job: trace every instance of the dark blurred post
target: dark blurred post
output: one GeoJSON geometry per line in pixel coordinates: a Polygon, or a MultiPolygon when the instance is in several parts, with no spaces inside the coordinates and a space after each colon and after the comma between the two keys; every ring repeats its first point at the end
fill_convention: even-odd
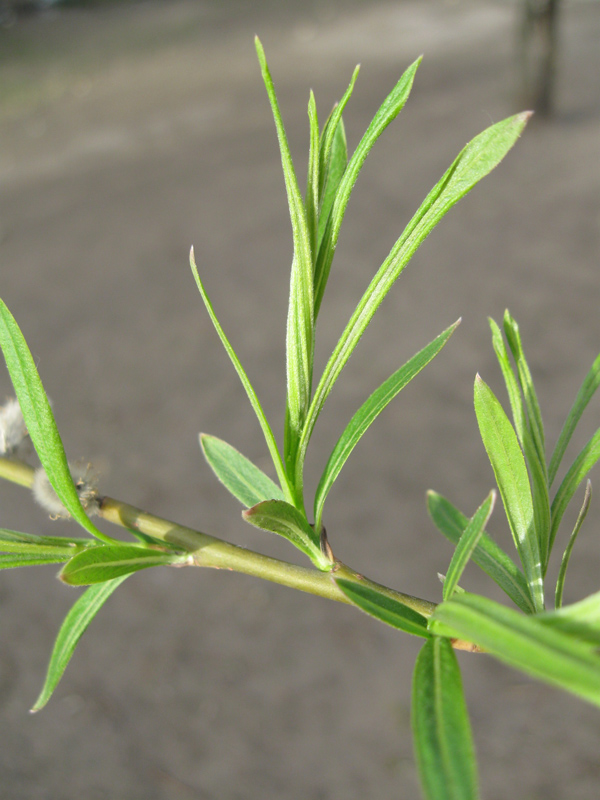
{"type": "Polygon", "coordinates": [[[558,13],[560,0],[521,0],[521,16],[518,34],[518,53],[522,99],[527,107],[531,108],[543,116],[548,116],[552,113],[553,107],[557,54],[558,13]]]}

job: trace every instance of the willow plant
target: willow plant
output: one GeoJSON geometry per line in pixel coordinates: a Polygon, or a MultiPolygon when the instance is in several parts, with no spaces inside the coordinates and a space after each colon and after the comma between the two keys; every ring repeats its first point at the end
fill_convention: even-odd
{"type": "Polygon", "coordinates": [[[85,536],[45,536],[0,530],[0,568],[63,563],[59,579],[70,586],[88,586],[75,602],[58,633],[43,688],[32,710],[40,710],[52,695],[82,634],[105,601],[133,572],[156,566],[224,567],[349,604],[401,632],[424,639],[414,672],[412,717],[416,758],[425,798],[435,800],[478,798],[476,761],[455,649],[482,652],[600,706],[600,592],[567,607],[561,605],[569,558],[591,498],[589,482],[578,520],[567,543],[554,592],[553,609],[546,609],[547,569],[564,512],[600,455],[600,429],[572,462],[557,490],[552,489],[575,427],[600,381],[600,355],[585,379],[552,454],[548,460],[541,412],[516,322],[507,311],[501,328],[492,320],[492,342],[506,382],[512,420],[479,375],[475,382],[475,408],[482,441],[492,466],[516,550],[515,559],[484,532],[497,496],[493,489],[470,517],[434,491],[428,494],[428,510],[436,526],[456,547],[443,581],[443,603],[434,603],[373,582],[334,557],[334,536],[322,525],[327,497],[351,452],[381,411],[446,345],[459,323],[454,321],[373,391],[351,418],[326,462],[313,499],[306,497],[303,476],[306,453],[327,398],[376,311],[422,242],[448,211],[503,159],[525,127],[529,113],[517,114],[486,129],[465,146],[423,202],[366,288],[319,377],[313,375],[316,326],[347,205],[361,168],[382,131],[399,115],[408,98],[420,60],[411,64],[383,102],[352,155],[348,156],[343,116],[359,73],[357,68],[344,95],[320,128],[313,93],[308,104],[310,139],[306,192],[301,192],[263,48],[257,38],[256,49],[277,132],[293,235],[293,251],[286,336],[286,408],[281,450],[257,395],[216,314],[191,251],[190,266],[201,297],[260,424],[276,477],[276,482],[227,442],[210,435],[200,435],[202,453],[218,479],[241,504],[246,522],[285,538],[308,558],[309,566],[300,567],[250,551],[158,517],[100,493],[86,469],[69,464],[49,402],[25,338],[5,304],[0,301],[0,342],[17,398],[0,410],[0,476],[29,488],[52,516],[69,517],[83,529],[85,536]],[[510,606],[464,590],[458,583],[470,558],[505,592],[510,606]],[[94,515],[122,527],[131,535],[128,541],[103,533],[93,521],[94,515]],[[30,437],[41,465],[35,468],[19,458],[24,437],[30,437]]]}

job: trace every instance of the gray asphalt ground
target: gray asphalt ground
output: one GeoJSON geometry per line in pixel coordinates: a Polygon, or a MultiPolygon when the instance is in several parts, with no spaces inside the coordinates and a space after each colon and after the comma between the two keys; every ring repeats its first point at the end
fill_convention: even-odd
{"type": "MultiPolygon", "coordinates": [[[[283,424],[285,308],[292,243],[276,140],[254,53],[252,35],[262,35],[295,155],[305,171],[308,87],[314,88],[322,119],[344,90],[357,61],[363,66],[345,121],[352,149],[376,109],[410,61],[425,53],[410,102],[370,156],[349,209],[319,327],[318,369],[378,265],[421,200],[468,139],[514,110],[513,4],[498,2],[187,2],[179,1],[44,14],[0,31],[0,293],[22,326],[49,392],[69,457],[93,459],[103,467],[102,491],[163,516],[276,556],[295,559],[287,545],[242,523],[238,506],[214,480],[196,444],[199,430],[221,436],[268,469],[262,436],[196,292],[186,261],[191,243],[215,306],[278,432],[283,424]]],[[[3,800],[192,800],[418,798],[409,722],[411,672],[420,644],[348,608],[234,574],[162,568],[135,575],[109,601],[82,640],[55,696],[42,713],[27,714],[41,685],[53,638],[75,595],[48,568],[1,574],[0,583],[0,794],[3,800]]],[[[328,402],[314,439],[307,480],[314,486],[328,452],[352,412],[386,376],[462,314],[463,323],[442,355],[389,407],[356,450],[331,495],[325,519],[335,553],[367,576],[436,601],[452,550],[426,518],[425,491],[434,487],[471,514],[494,483],[472,411],[472,382],[477,371],[501,393],[487,322],[509,307],[520,323],[552,445],[587,368],[600,350],[600,8],[598,2],[567,2],[562,20],[557,115],[551,123],[533,123],[504,163],[449,215],[421,249],[380,310],[328,402]]],[[[597,710],[480,656],[461,655],[486,800],[593,800],[600,795],[600,716],[597,710]]],[[[567,603],[600,588],[600,512],[594,502],[567,578],[567,603]]],[[[0,486],[2,527],[56,534],[67,525],[50,521],[18,486],[0,486]]],[[[464,576],[465,587],[500,599],[495,586],[473,567],[464,576]]],[[[572,452],[599,426],[600,401],[587,411],[572,452]]],[[[489,530],[507,549],[512,546],[499,508],[489,530]]],[[[11,393],[4,373],[0,393],[11,393]]]]}

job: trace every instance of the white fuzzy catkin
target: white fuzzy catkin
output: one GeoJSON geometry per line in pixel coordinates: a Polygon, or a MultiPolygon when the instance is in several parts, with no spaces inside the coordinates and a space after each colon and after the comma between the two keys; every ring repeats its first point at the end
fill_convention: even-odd
{"type": "Polygon", "coordinates": [[[9,398],[0,408],[0,455],[12,455],[19,447],[28,434],[19,403],[16,398],[9,398]]]}
{"type": "MultiPolygon", "coordinates": [[[[97,477],[91,470],[91,465],[69,464],[69,468],[81,503],[89,516],[98,512],[98,500],[97,477]]],[[[70,514],[59,499],[42,466],[35,469],[32,490],[34,498],[40,506],[46,510],[52,518],[68,518],[70,514]]]]}

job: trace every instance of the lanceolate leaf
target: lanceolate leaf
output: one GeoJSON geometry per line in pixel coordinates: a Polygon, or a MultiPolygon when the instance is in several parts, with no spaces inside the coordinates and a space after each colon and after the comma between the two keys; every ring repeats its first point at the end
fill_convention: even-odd
{"type": "Polygon", "coordinates": [[[190,264],[197,286],[215,329],[238,375],[261,427],[266,442],[278,477],[288,499],[292,498],[283,464],[274,435],[262,408],[255,391],[233,348],[229,342],[217,318],[210,300],[201,281],[195,261],[193,247],[190,253],[190,264]]]}
{"type": "Polygon", "coordinates": [[[522,344],[518,325],[507,309],[504,315],[504,328],[511,351],[515,360],[527,411],[530,429],[539,461],[545,473],[546,466],[545,461],[545,438],[542,417],[530,370],[526,360],[522,344]]]}
{"type": "Polygon", "coordinates": [[[81,637],[99,610],[116,588],[124,581],[127,576],[122,576],[110,581],[88,588],[75,603],[67,615],[61,627],[55,642],[44,685],[40,694],[31,710],[35,712],[45,706],[59,682],[74,651],[81,637]]]}
{"type": "Polygon", "coordinates": [[[588,643],[543,623],[536,615],[523,615],[484,597],[465,593],[439,605],[430,620],[429,626],[431,631],[440,635],[456,637],[473,642],[500,660],[538,679],[570,692],[600,707],[600,657],[592,652],[588,643]]]}
{"type": "MultiPolygon", "coordinates": [[[[321,137],[320,146],[319,191],[321,202],[321,214],[323,210],[324,198],[329,191],[328,183],[335,184],[336,189],[340,179],[331,182],[331,170],[338,172],[340,178],[345,169],[347,161],[346,142],[344,128],[342,120],[342,115],[353,91],[360,68],[358,64],[353,73],[349,86],[339,102],[334,107],[326,123],[321,137]],[[339,164],[342,160],[339,155],[334,157],[333,151],[343,149],[345,155],[343,161],[343,169],[339,173],[339,164]]],[[[332,204],[335,196],[335,192],[330,200],[332,204]]]]}
{"type": "Polygon", "coordinates": [[[482,534],[492,512],[495,501],[495,492],[492,490],[484,502],[477,510],[467,525],[457,545],[444,579],[443,590],[443,597],[446,601],[451,598],[456,588],[464,570],[482,534]]]}
{"type": "Polygon", "coordinates": [[[410,634],[427,638],[429,634],[427,630],[427,621],[425,617],[406,605],[391,597],[389,592],[383,587],[379,589],[371,584],[335,577],[335,582],[344,594],[357,606],[366,613],[391,626],[410,634]]]}
{"type": "MultiPolygon", "coordinates": [[[[477,136],[463,149],[449,169],[427,197],[397,242],[371,282],[351,317],[328,362],[314,394],[307,416],[298,452],[298,474],[303,464],[307,446],[317,419],[332,388],[380,304],[419,246],[448,211],[500,162],[515,142],[526,124],[529,114],[525,113],[514,116],[492,126],[477,136]]],[[[344,179],[351,172],[349,163],[344,179]]],[[[340,185],[338,196],[343,193],[340,185]]]]}
{"type": "MultiPolygon", "coordinates": [[[[332,210],[316,261],[315,272],[315,318],[318,314],[326,286],[342,223],[351,193],[360,171],[372,147],[388,125],[396,118],[404,106],[409,96],[417,69],[421,61],[419,57],[404,73],[392,91],[384,101],[370,124],[350,160],[338,188],[332,210]]],[[[356,75],[356,71],[351,86],[352,87],[356,75]]]]}
{"type": "Polygon", "coordinates": [[[246,507],[251,507],[264,500],[275,499],[285,500],[283,492],[267,475],[233,447],[217,437],[204,434],[200,434],[200,444],[204,455],[208,463],[217,477],[229,491],[235,497],[246,507]]]}
{"type": "Polygon", "coordinates": [[[353,416],[334,448],[325,468],[317,489],[315,500],[315,527],[319,529],[325,500],[332,486],[353,449],[372,423],[398,393],[438,354],[453,333],[460,321],[458,320],[413,357],[381,385],[367,400],[353,416]]]}
{"type": "Polygon", "coordinates": [[[524,568],[536,610],[543,611],[543,574],[538,542],[534,526],[534,513],[527,469],[515,432],[502,407],[488,386],[477,376],[475,383],[475,409],[482,439],[492,465],[512,534],[524,568]]]}
{"type": "MultiPolygon", "coordinates": [[[[340,117],[336,127],[328,156],[326,179],[323,183],[323,187],[320,197],[320,203],[317,242],[317,252],[321,246],[329,217],[339,185],[347,165],[347,143],[343,119],[340,117]]],[[[322,150],[326,143],[322,141],[322,150]]],[[[325,136],[329,133],[326,128],[325,136]]],[[[329,124],[333,124],[331,117],[329,124]]]]}
{"type": "Polygon", "coordinates": [[[14,318],[2,300],[0,300],[0,343],[29,434],[47,476],[61,502],[75,520],[91,534],[102,541],[113,542],[114,540],[102,533],[89,519],[82,506],[70,472],[61,438],[45,391],[33,358],[21,331],[14,318]]]}
{"type": "Polygon", "coordinates": [[[32,534],[0,529],[0,551],[14,551],[25,552],[29,549],[44,548],[48,549],[55,548],[59,548],[67,550],[73,553],[77,552],[77,544],[84,547],[95,545],[95,540],[88,538],[84,538],[61,536],[39,536],[32,534]]]}
{"type": "Polygon", "coordinates": [[[308,112],[310,127],[310,142],[306,197],[305,204],[307,225],[310,237],[311,254],[316,246],[319,206],[319,128],[316,104],[314,95],[311,90],[308,108],[308,112]]]}
{"type": "MultiPolygon", "coordinates": [[[[523,574],[511,558],[484,532],[481,536],[472,555],[472,559],[513,601],[518,607],[526,613],[531,613],[535,611],[527,583],[523,574]]],[[[430,490],[427,495],[427,503],[429,514],[437,527],[454,545],[458,543],[469,521],[467,517],[462,513],[444,497],[430,490]]]]}
{"type": "Polygon", "coordinates": [[[458,663],[449,640],[433,636],[423,647],[416,661],[413,682],[412,705],[412,724],[415,753],[422,787],[426,800],[476,800],[479,796],[477,770],[471,731],[458,663]]]}
{"type": "Polygon", "coordinates": [[[554,480],[566,449],[579,420],[589,402],[600,384],[600,354],[594,362],[583,383],[560,434],[551,459],[548,471],[550,485],[554,480]]]}
{"type": "Polygon", "coordinates": [[[550,537],[550,549],[552,548],[559,526],[565,511],[578,488],[589,472],[600,458],[600,430],[599,428],[579,454],[565,476],[553,500],[551,510],[552,523],[550,537]]]}
{"type": "MultiPolygon", "coordinates": [[[[256,36],[255,44],[262,75],[273,113],[280,149],[294,242],[287,329],[287,403],[288,423],[286,427],[287,439],[284,445],[286,463],[291,463],[290,455],[295,453],[311,394],[313,342],[314,328],[313,260],[311,238],[304,205],[296,177],[287,139],[273,84],[262,45],[256,36]]],[[[316,142],[311,147],[313,161],[317,159],[316,142]]],[[[311,142],[314,138],[315,118],[311,122],[311,142]]],[[[318,169],[318,162],[310,167],[312,174],[318,169]]],[[[314,106],[312,113],[316,117],[314,106]]],[[[315,185],[311,191],[317,190],[315,185]]]]}
{"type": "Polygon", "coordinates": [[[573,548],[579,532],[587,514],[591,500],[592,492],[591,483],[588,478],[583,503],[567,546],[564,552],[558,574],[555,596],[555,606],[558,610],[562,605],[563,594],[567,568],[569,563],[573,548]]]}
{"type": "Polygon", "coordinates": [[[525,356],[518,326],[507,310],[504,316],[504,328],[508,342],[516,364],[524,403],[524,407],[520,416],[521,429],[516,425],[518,435],[530,474],[535,528],[544,574],[547,568],[549,556],[550,518],[550,507],[547,468],[546,464],[544,430],[541,413],[530,371],[525,356]]]}
{"type": "Polygon", "coordinates": [[[332,565],[326,557],[321,553],[320,538],[309,524],[304,515],[293,506],[281,500],[269,500],[260,503],[242,513],[243,518],[251,524],[264,530],[283,536],[308,557],[320,570],[329,571],[332,565]]]}
{"type": "Polygon", "coordinates": [[[104,546],[91,548],[73,557],[63,568],[59,575],[60,580],[70,585],[77,586],[101,583],[150,567],[163,565],[184,564],[188,556],[135,545],[120,545],[118,546],[104,546]]]}
{"type": "Polygon", "coordinates": [[[72,557],[72,552],[66,553],[57,549],[48,551],[40,549],[39,552],[23,553],[0,553],[0,569],[15,568],[59,563],[67,561],[72,557]]]}

